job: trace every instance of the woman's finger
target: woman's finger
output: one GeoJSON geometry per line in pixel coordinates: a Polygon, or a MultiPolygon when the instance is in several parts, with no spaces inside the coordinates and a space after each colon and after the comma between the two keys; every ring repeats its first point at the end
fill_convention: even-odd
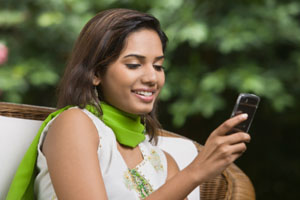
{"type": "Polygon", "coordinates": [[[240,123],[244,121],[248,118],[248,114],[244,113],[242,114],[241,114],[227,120],[223,123],[216,129],[213,131],[212,135],[220,135],[218,136],[224,135],[228,132],[234,127],[240,123]]]}
{"type": "Polygon", "coordinates": [[[222,154],[226,156],[222,158],[225,162],[225,163],[229,164],[233,162],[238,158],[245,152],[247,148],[245,144],[246,143],[237,143],[239,144],[232,145],[228,147],[226,148],[228,148],[228,152],[226,153],[224,153],[222,154]]]}
{"type": "Polygon", "coordinates": [[[246,143],[250,142],[251,138],[249,134],[242,132],[238,132],[227,136],[223,136],[225,140],[226,143],[229,144],[235,144],[243,142],[248,142],[246,143]]]}
{"type": "Polygon", "coordinates": [[[241,153],[236,153],[231,155],[230,162],[232,163],[240,157],[243,153],[244,152],[239,152],[241,153]]]}
{"type": "Polygon", "coordinates": [[[239,154],[245,152],[247,148],[245,143],[241,142],[243,143],[239,143],[232,145],[231,144],[231,148],[232,154],[239,154]]]}

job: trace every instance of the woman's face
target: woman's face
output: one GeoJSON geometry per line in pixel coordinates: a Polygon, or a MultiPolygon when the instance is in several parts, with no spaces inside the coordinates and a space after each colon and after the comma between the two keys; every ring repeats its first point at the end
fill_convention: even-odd
{"type": "Polygon", "coordinates": [[[155,101],[165,81],[165,75],[162,67],[164,59],[161,40],[156,32],[150,29],[142,29],[132,33],[128,36],[123,49],[120,55],[116,61],[109,65],[104,77],[96,78],[95,82],[100,84],[105,101],[123,111],[134,114],[145,114],[151,112],[155,101]]]}

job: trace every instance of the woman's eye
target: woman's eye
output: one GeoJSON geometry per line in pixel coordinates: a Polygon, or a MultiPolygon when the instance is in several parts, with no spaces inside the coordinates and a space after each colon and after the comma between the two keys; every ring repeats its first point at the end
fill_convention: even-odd
{"type": "Polygon", "coordinates": [[[153,65],[155,69],[155,70],[160,71],[164,70],[164,67],[161,65],[153,65]]]}
{"type": "Polygon", "coordinates": [[[126,66],[130,69],[135,69],[139,67],[141,65],[139,64],[126,64],[126,66]]]}

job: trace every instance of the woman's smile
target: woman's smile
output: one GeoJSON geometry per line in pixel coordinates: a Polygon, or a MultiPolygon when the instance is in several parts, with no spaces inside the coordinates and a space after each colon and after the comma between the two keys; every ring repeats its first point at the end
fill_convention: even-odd
{"type": "Polygon", "coordinates": [[[155,97],[154,95],[156,91],[155,89],[135,89],[137,90],[132,90],[133,93],[142,101],[146,103],[152,103],[150,102],[154,101],[155,97]]]}

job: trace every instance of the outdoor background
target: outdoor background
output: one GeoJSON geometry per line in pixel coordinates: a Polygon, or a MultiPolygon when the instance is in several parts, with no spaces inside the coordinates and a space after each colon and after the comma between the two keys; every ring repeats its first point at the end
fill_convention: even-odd
{"type": "Polygon", "coordinates": [[[261,103],[251,128],[252,139],[247,151],[236,163],[251,179],[256,190],[257,199],[300,199],[299,187],[300,179],[300,138],[299,134],[300,92],[300,2],[296,0],[245,0],[239,1],[227,0],[223,1],[211,0],[78,0],[0,0],[0,101],[13,102],[47,106],[56,106],[55,88],[60,78],[74,42],[85,23],[98,12],[105,9],[120,7],[135,9],[151,13],[159,19],[169,38],[169,43],[166,54],[166,85],[160,96],[159,118],[164,128],[189,137],[203,144],[211,131],[229,117],[239,92],[255,93],[261,97],[261,103]]]}

